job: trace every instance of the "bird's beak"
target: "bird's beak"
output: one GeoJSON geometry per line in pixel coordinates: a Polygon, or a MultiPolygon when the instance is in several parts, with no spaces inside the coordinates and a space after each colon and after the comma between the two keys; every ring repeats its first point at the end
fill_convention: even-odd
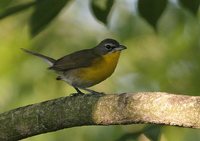
{"type": "Polygon", "coordinates": [[[123,45],[119,45],[116,49],[117,51],[121,51],[122,50],[127,49],[127,47],[123,45]]]}

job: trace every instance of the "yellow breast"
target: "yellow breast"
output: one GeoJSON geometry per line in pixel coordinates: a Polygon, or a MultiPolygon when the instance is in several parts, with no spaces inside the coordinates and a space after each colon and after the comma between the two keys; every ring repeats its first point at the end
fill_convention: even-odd
{"type": "Polygon", "coordinates": [[[79,77],[80,78],[82,79],[82,83],[85,83],[85,87],[89,87],[101,82],[102,81],[109,77],[114,71],[117,65],[120,54],[120,51],[116,51],[116,52],[105,54],[102,58],[95,61],[94,62],[90,67],[84,68],[79,69],[78,73],[79,77]]]}

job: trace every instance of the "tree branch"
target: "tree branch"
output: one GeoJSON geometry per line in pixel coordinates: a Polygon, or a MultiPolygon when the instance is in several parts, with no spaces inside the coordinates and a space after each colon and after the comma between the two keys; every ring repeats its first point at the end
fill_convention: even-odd
{"type": "Polygon", "coordinates": [[[35,135],[58,130],[77,126],[94,125],[107,125],[124,124],[145,123],[149,123],[170,125],[195,128],[200,128],[200,96],[193,96],[177,95],[165,93],[157,92],[144,92],[132,94],[108,95],[99,96],[101,95],[88,95],[74,96],[64,97],[35,104],[19,108],[0,114],[0,140],[8,141],[9,140],[17,140],[26,138],[35,135]]]}

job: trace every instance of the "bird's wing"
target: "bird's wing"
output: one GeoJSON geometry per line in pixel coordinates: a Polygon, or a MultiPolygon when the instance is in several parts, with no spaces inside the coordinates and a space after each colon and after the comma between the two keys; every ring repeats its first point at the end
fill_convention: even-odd
{"type": "Polygon", "coordinates": [[[93,61],[100,58],[100,56],[94,53],[93,50],[89,49],[85,50],[82,50],[65,56],[57,60],[50,69],[58,71],[67,71],[73,69],[84,67],[86,67],[92,64],[93,61]]]}

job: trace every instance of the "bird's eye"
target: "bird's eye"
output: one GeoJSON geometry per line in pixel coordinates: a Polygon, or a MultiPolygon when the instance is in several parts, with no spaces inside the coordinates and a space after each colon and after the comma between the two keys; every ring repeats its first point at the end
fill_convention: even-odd
{"type": "Polygon", "coordinates": [[[112,46],[107,44],[106,46],[105,44],[106,49],[111,50],[112,48],[112,46]]]}

